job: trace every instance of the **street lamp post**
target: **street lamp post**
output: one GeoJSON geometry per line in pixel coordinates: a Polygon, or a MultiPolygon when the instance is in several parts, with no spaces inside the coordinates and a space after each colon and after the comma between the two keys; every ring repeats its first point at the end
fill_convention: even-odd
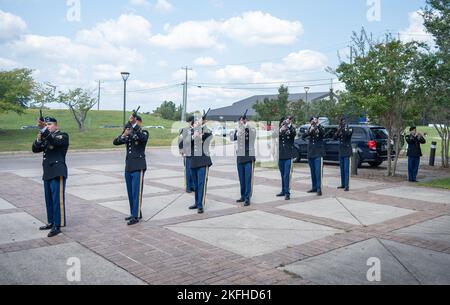
{"type": "Polygon", "coordinates": [[[310,89],[310,87],[304,87],[304,89],[306,93],[306,101],[304,102],[308,103],[308,93],[310,89]]]}
{"type": "Polygon", "coordinates": [[[128,79],[130,75],[130,73],[128,72],[121,72],[122,77],[124,82],[124,93],[123,110],[123,124],[125,127],[126,121],[126,84],[128,79]]]}

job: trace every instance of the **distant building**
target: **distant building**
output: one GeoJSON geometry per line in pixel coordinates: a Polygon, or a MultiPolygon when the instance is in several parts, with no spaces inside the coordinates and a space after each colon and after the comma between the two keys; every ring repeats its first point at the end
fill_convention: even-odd
{"type": "MultiPolygon", "coordinates": [[[[211,110],[208,116],[208,120],[215,121],[238,121],[240,116],[242,116],[248,108],[248,114],[247,114],[250,119],[256,115],[256,113],[253,107],[258,101],[262,102],[266,99],[275,99],[279,96],[275,94],[273,95],[258,95],[250,97],[240,101],[236,102],[230,106],[225,107],[211,110]]],[[[312,102],[330,98],[330,92],[318,92],[316,93],[308,93],[308,102],[312,102]]],[[[288,99],[290,102],[293,101],[303,100],[306,101],[306,93],[297,93],[293,94],[290,94],[288,99]]],[[[335,94],[334,96],[336,99],[337,97],[335,94]]]]}

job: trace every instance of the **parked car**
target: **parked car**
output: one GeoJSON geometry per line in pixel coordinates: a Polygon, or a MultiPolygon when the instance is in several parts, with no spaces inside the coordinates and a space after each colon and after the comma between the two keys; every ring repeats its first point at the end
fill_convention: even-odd
{"type": "MultiPolygon", "coordinates": [[[[367,163],[373,167],[377,167],[387,160],[387,149],[388,133],[385,127],[370,125],[349,125],[353,129],[352,144],[357,144],[357,147],[360,161],[359,166],[363,163],[367,163]]],[[[333,140],[333,136],[339,127],[335,125],[324,126],[325,130],[325,154],[324,161],[339,161],[339,155],[338,150],[339,144],[338,140],[333,140]]],[[[301,137],[310,126],[311,125],[304,125],[298,129],[298,135],[295,141],[295,147],[298,152],[298,156],[296,162],[300,162],[303,159],[307,159],[307,146],[308,140],[303,140],[301,137]]],[[[392,160],[395,156],[395,151],[393,151],[391,156],[392,160]]]]}
{"type": "Polygon", "coordinates": [[[214,136],[221,136],[225,137],[230,136],[233,134],[234,134],[235,129],[225,128],[222,126],[217,126],[213,128],[212,127],[212,132],[214,136]]]}

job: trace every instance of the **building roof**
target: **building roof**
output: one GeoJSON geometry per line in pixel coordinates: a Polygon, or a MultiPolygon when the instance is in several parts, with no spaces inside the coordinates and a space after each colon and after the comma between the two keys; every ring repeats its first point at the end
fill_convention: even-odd
{"type": "MultiPolygon", "coordinates": [[[[208,120],[219,121],[237,121],[245,112],[248,108],[248,117],[250,118],[254,117],[256,113],[252,106],[259,102],[263,102],[266,98],[271,99],[275,99],[279,96],[276,94],[272,95],[256,95],[242,100],[234,103],[230,106],[215,109],[211,110],[208,116],[208,120]]],[[[319,92],[315,93],[308,93],[308,102],[321,100],[330,96],[330,92],[319,92]]],[[[306,101],[306,93],[296,93],[294,94],[289,94],[288,101],[295,101],[302,100],[306,101]]]]}

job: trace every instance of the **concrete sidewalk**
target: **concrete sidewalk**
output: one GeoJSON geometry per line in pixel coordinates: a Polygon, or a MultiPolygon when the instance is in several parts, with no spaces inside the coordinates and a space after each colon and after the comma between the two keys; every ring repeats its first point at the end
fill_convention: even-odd
{"type": "Polygon", "coordinates": [[[337,166],[326,164],[324,174],[324,197],[319,197],[305,193],[310,187],[309,170],[304,163],[296,165],[293,177],[292,200],[288,202],[274,196],[280,191],[280,175],[276,170],[256,169],[253,203],[249,209],[235,203],[239,188],[234,158],[218,159],[210,172],[205,215],[199,215],[186,208],[193,203],[193,196],[182,192],[183,169],[181,159],[159,150],[150,152],[149,162],[150,168],[146,175],[143,205],[144,221],[133,227],[128,227],[122,218],[128,214],[128,205],[124,183],[122,154],[114,151],[72,157],[67,192],[68,227],[63,230],[64,234],[50,240],[36,229],[46,220],[39,156],[0,157],[0,164],[7,163],[0,174],[0,284],[268,284],[450,284],[450,191],[422,188],[403,182],[384,181],[380,179],[351,179],[352,190],[348,193],[336,189],[339,173],[337,166]],[[80,281],[73,281],[73,273],[78,261],[81,273],[80,281]]]}

